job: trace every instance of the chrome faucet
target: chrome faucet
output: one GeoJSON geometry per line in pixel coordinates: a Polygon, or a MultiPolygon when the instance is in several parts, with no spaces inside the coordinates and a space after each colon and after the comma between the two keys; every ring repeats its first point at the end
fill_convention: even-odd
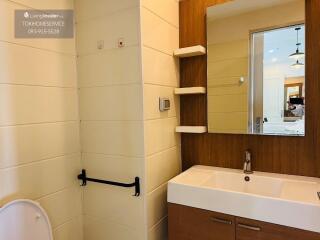
{"type": "Polygon", "coordinates": [[[251,174],[253,173],[252,168],[251,162],[252,158],[251,159],[251,154],[250,150],[246,150],[245,153],[245,160],[243,168],[244,173],[247,174],[251,174]]]}

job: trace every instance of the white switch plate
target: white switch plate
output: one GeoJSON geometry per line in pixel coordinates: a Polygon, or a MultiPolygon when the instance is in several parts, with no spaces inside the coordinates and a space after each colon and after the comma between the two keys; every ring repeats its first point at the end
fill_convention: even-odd
{"type": "Polygon", "coordinates": [[[168,98],[159,98],[159,110],[162,112],[170,110],[170,99],[168,98]]]}

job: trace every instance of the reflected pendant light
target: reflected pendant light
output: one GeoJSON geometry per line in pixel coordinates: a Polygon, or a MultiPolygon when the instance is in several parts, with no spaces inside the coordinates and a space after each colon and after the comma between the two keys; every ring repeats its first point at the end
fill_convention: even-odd
{"type": "Polygon", "coordinates": [[[296,45],[297,47],[296,52],[290,55],[289,58],[292,58],[298,60],[304,57],[305,54],[302,52],[300,52],[299,46],[300,48],[301,44],[299,41],[299,32],[301,29],[301,27],[298,27],[294,29],[297,31],[297,41],[296,45]]]}
{"type": "Polygon", "coordinates": [[[299,69],[304,66],[304,64],[300,62],[299,61],[298,59],[296,62],[297,63],[292,64],[291,66],[292,68],[299,69]]]}

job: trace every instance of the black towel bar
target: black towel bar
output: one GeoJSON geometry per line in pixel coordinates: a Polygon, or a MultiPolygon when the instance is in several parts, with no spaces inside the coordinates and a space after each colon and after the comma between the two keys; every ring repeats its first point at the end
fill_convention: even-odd
{"type": "Polygon", "coordinates": [[[132,195],[137,197],[140,196],[140,181],[139,177],[135,177],[135,182],[133,183],[123,183],[111,181],[96,179],[92,178],[88,178],[86,174],[86,170],[84,169],[83,168],[81,174],[78,175],[78,179],[82,181],[82,182],[81,186],[85,186],[87,185],[87,181],[99,183],[105,184],[122,187],[128,188],[135,187],[135,193],[136,194],[132,195]]]}

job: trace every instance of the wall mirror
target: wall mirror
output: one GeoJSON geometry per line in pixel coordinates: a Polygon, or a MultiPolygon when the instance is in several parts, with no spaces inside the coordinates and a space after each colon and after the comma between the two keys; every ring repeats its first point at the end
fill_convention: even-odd
{"type": "Polygon", "coordinates": [[[207,81],[208,91],[208,129],[210,133],[249,134],[305,136],[305,27],[304,23],[305,17],[305,0],[234,0],[225,3],[212,6],[207,9],[207,81]]]}

